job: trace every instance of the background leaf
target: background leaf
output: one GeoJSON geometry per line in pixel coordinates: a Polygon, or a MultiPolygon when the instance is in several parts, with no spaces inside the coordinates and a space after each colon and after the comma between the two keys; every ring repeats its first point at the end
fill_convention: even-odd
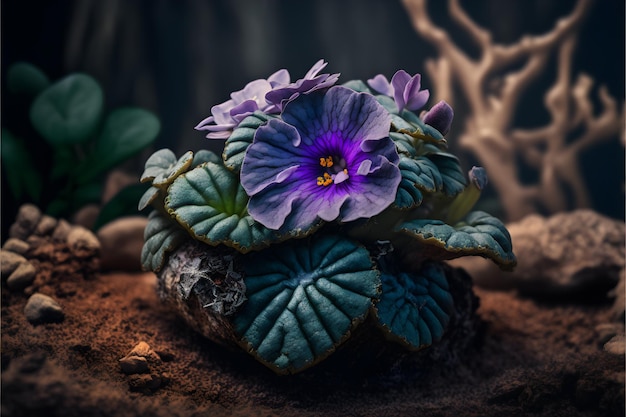
{"type": "Polygon", "coordinates": [[[150,188],[151,188],[149,184],[144,184],[138,183],[126,186],[116,194],[102,207],[94,225],[93,228],[96,232],[101,227],[113,220],[122,217],[132,215],[138,215],[137,205],[143,194],[150,188]]]}
{"type": "Polygon", "coordinates": [[[155,140],[160,130],[160,123],[157,117],[148,111],[138,108],[123,108],[114,110],[106,119],[102,130],[96,141],[94,150],[82,163],[79,170],[79,182],[87,182],[141,151],[155,140]]]}
{"type": "Polygon", "coordinates": [[[16,200],[21,200],[23,196],[26,196],[34,202],[38,202],[41,196],[43,184],[41,175],[34,165],[30,155],[23,141],[15,137],[7,129],[2,129],[1,138],[1,157],[4,173],[12,193],[16,200]]]}
{"type": "Polygon", "coordinates": [[[278,373],[295,373],[315,364],[333,352],[335,348],[349,336],[351,330],[364,319],[374,299],[378,298],[380,289],[379,272],[373,267],[368,251],[353,241],[334,235],[314,235],[310,238],[293,241],[269,251],[264,251],[248,254],[243,260],[247,301],[235,318],[235,328],[242,337],[245,345],[265,364],[278,373]]]}
{"type": "Polygon", "coordinates": [[[46,74],[37,67],[29,63],[23,62],[18,62],[11,65],[7,71],[7,87],[10,92],[16,94],[25,94],[34,97],[37,95],[50,85],[50,81],[46,74]]]}
{"type": "Polygon", "coordinates": [[[58,146],[85,142],[93,137],[99,125],[103,107],[103,93],[97,82],[89,76],[84,74],[72,74],[55,83],[40,93],[34,101],[30,110],[30,116],[32,124],[39,134],[47,140],[52,146],[58,146]]]}

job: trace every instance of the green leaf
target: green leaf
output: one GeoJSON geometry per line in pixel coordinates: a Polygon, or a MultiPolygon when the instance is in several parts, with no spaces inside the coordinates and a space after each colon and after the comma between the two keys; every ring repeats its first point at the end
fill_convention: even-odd
{"type": "Polygon", "coordinates": [[[465,256],[476,255],[491,259],[503,269],[512,269],[516,263],[516,259],[513,253],[510,235],[503,223],[498,219],[484,212],[476,211],[469,214],[464,221],[457,224],[453,227],[440,220],[430,219],[419,219],[408,221],[396,227],[395,231],[410,237],[412,242],[420,245],[420,250],[424,256],[433,260],[441,260],[452,259],[465,256]]]}
{"type": "Polygon", "coordinates": [[[100,204],[102,195],[103,184],[99,182],[91,182],[93,183],[84,184],[77,186],[75,189],[71,190],[71,195],[69,196],[71,204],[71,211],[76,211],[88,204],[96,203],[100,204]]]}
{"type": "Polygon", "coordinates": [[[137,215],[137,203],[145,192],[151,187],[147,184],[132,184],[123,188],[116,194],[102,207],[94,225],[94,230],[97,231],[98,229],[111,221],[121,217],[132,215],[137,215]]]}
{"type": "Polygon", "coordinates": [[[13,195],[19,201],[25,195],[34,202],[38,202],[41,196],[43,186],[41,174],[37,171],[29,153],[23,141],[15,137],[7,129],[2,129],[1,140],[1,157],[4,174],[13,195]]]}
{"type": "Polygon", "coordinates": [[[410,158],[405,155],[401,154],[400,159],[399,166],[402,178],[397,192],[396,199],[394,204],[399,208],[404,209],[410,209],[419,206],[423,199],[422,191],[430,193],[438,191],[443,188],[443,180],[437,168],[432,161],[427,158],[423,157],[410,158]]]}
{"type": "Polygon", "coordinates": [[[428,346],[441,339],[448,324],[454,306],[454,302],[450,292],[444,269],[438,263],[427,263],[416,273],[383,270],[381,275],[382,287],[382,294],[379,302],[374,308],[375,315],[384,332],[388,338],[399,343],[412,350],[417,350],[428,346]]]}
{"type": "Polygon", "coordinates": [[[238,172],[240,171],[243,160],[248,147],[252,142],[257,129],[273,117],[260,112],[256,112],[242,120],[238,127],[234,129],[232,133],[225,143],[223,154],[224,165],[229,169],[238,172]]]}
{"type": "Polygon", "coordinates": [[[346,340],[357,324],[363,321],[372,305],[372,300],[378,298],[380,290],[379,272],[373,267],[368,251],[353,241],[334,235],[314,235],[310,238],[293,241],[270,250],[249,254],[243,260],[247,302],[235,318],[235,327],[245,347],[263,363],[278,373],[295,373],[315,364],[331,354],[339,344],[346,340]]]}
{"type": "Polygon", "coordinates": [[[362,92],[371,93],[372,92],[368,86],[361,80],[350,80],[341,85],[345,87],[353,90],[357,92],[362,92]]]}
{"type": "Polygon", "coordinates": [[[139,199],[139,202],[137,206],[137,210],[141,211],[145,209],[149,205],[156,201],[159,195],[161,194],[162,190],[156,187],[150,186],[139,199]]]}
{"type": "Polygon", "coordinates": [[[221,158],[218,155],[211,151],[202,149],[194,153],[192,162],[191,167],[196,167],[202,164],[207,162],[211,162],[217,164],[222,164],[223,162],[221,158]]]}
{"type": "Polygon", "coordinates": [[[79,180],[87,183],[100,174],[114,167],[125,160],[133,156],[151,144],[156,138],[160,130],[160,123],[157,117],[150,112],[139,108],[124,108],[114,110],[106,119],[102,130],[96,141],[94,150],[83,162],[79,170],[79,180]]]}
{"type": "Polygon", "coordinates": [[[18,62],[11,65],[7,71],[7,87],[10,92],[16,94],[25,94],[34,97],[37,95],[50,85],[50,81],[46,74],[37,67],[29,63],[23,62],[18,62]]]}
{"type": "Polygon", "coordinates": [[[103,108],[103,93],[97,82],[89,76],[84,74],[72,74],[57,82],[40,93],[34,101],[30,110],[30,119],[36,131],[53,146],[81,143],[91,139],[95,134],[99,124],[103,108]]]}
{"type": "Polygon", "coordinates": [[[187,171],[192,164],[194,158],[192,151],[186,152],[181,158],[177,159],[174,153],[168,149],[161,149],[149,157],[145,164],[145,169],[139,181],[144,182],[151,181],[153,186],[163,189],[166,189],[174,180],[178,176],[187,171]]]}
{"type": "Polygon", "coordinates": [[[191,231],[199,240],[214,246],[220,244],[232,247],[243,253],[265,247],[278,240],[277,234],[254,220],[247,212],[248,197],[241,185],[237,175],[221,165],[208,162],[176,178],[169,188],[166,200],[166,208],[180,223],[191,231]]]}
{"type": "Polygon", "coordinates": [[[173,219],[155,210],[149,214],[149,220],[144,233],[144,244],[141,254],[141,262],[144,269],[148,271],[159,272],[165,263],[166,258],[168,253],[174,250],[182,244],[189,236],[173,219]]]}
{"type": "Polygon", "coordinates": [[[451,154],[444,152],[439,152],[437,153],[427,155],[427,158],[431,160],[437,168],[441,176],[443,183],[441,190],[448,196],[454,196],[462,192],[465,188],[467,184],[467,179],[465,174],[462,170],[458,158],[451,154]]]}

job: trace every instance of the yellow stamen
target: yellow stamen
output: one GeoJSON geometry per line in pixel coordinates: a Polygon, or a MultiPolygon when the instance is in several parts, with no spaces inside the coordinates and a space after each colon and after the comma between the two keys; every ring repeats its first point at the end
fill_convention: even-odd
{"type": "Polygon", "coordinates": [[[320,186],[327,186],[333,183],[333,179],[331,175],[327,173],[324,173],[323,176],[317,177],[317,185],[320,186]]]}
{"type": "Polygon", "coordinates": [[[321,157],[320,160],[320,165],[323,167],[332,167],[334,163],[333,162],[332,156],[329,156],[325,158],[321,157]]]}

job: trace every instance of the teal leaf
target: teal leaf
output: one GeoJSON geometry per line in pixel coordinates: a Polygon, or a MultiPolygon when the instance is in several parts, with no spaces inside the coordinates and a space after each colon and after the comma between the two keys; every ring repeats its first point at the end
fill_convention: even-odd
{"type": "Polygon", "coordinates": [[[192,162],[191,167],[196,167],[202,164],[207,162],[211,162],[217,164],[222,164],[222,159],[218,155],[211,151],[202,149],[194,153],[192,162]]]}
{"type": "Polygon", "coordinates": [[[156,200],[161,193],[160,189],[156,187],[149,187],[139,199],[139,202],[137,206],[137,210],[141,211],[145,209],[149,205],[156,201],[156,200]]]}
{"type": "Polygon", "coordinates": [[[314,235],[308,239],[292,241],[270,251],[262,251],[247,255],[243,260],[247,302],[235,318],[235,328],[246,348],[263,363],[278,373],[295,373],[315,364],[331,354],[335,349],[366,316],[373,300],[378,298],[380,290],[379,272],[373,266],[368,251],[353,241],[334,235],[314,235]]]}
{"type": "Polygon", "coordinates": [[[371,93],[371,91],[369,87],[361,80],[350,80],[341,85],[345,87],[353,90],[357,92],[364,92],[372,94],[371,93]]]}
{"type": "Polygon", "coordinates": [[[484,212],[476,211],[470,213],[464,221],[451,226],[440,220],[430,219],[418,219],[409,221],[397,226],[395,230],[411,238],[412,242],[420,245],[422,253],[427,253],[428,258],[435,260],[441,260],[452,259],[464,256],[476,255],[490,259],[503,269],[512,269],[516,263],[509,232],[500,220],[484,212]]]}
{"type": "Polygon", "coordinates": [[[399,208],[404,209],[410,209],[419,206],[423,199],[422,191],[430,193],[438,191],[443,188],[443,180],[437,168],[432,161],[427,158],[423,157],[410,158],[401,154],[400,159],[399,166],[402,178],[396,195],[395,205],[399,208]]]}
{"type": "Polygon", "coordinates": [[[265,247],[271,243],[277,241],[278,237],[275,232],[254,221],[247,211],[248,197],[241,185],[237,175],[223,166],[209,162],[181,175],[170,185],[166,199],[166,207],[182,226],[187,228],[195,235],[197,239],[211,245],[223,244],[234,248],[243,253],[265,247]]]}
{"type": "Polygon", "coordinates": [[[177,160],[173,152],[168,149],[163,149],[156,152],[146,161],[144,173],[141,177],[141,182],[152,181],[152,185],[165,190],[174,180],[178,176],[187,171],[192,164],[194,158],[192,150],[187,152],[177,160]]]}
{"type": "Polygon", "coordinates": [[[7,87],[10,92],[16,94],[25,94],[32,97],[36,96],[50,85],[50,81],[46,74],[37,67],[29,63],[23,62],[18,62],[11,65],[7,71],[7,87]]]}
{"type": "Polygon", "coordinates": [[[160,130],[160,123],[157,117],[148,111],[138,108],[124,108],[115,110],[106,118],[102,131],[96,141],[94,150],[83,162],[79,170],[79,179],[83,182],[89,182],[98,175],[110,169],[139,152],[151,144],[156,138],[160,130]]]}
{"type": "Polygon", "coordinates": [[[137,215],[137,202],[148,189],[153,189],[147,184],[142,184],[138,183],[129,185],[123,188],[110,199],[101,209],[94,225],[93,228],[96,232],[101,227],[114,220],[126,216],[137,215]]]}
{"type": "Polygon", "coordinates": [[[148,223],[144,232],[144,244],[141,254],[141,264],[145,270],[156,272],[160,271],[166,260],[167,254],[177,248],[189,238],[189,235],[171,218],[156,210],[150,213],[148,223]]]}
{"type": "Polygon", "coordinates": [[[400,155],[406,155],[412,157],[417,156],[417,152],[414,145],[414,139],[410,136],[408,134],[395,132],[390,132],[389,137],[393,140],[397,150],[400,155]]]}
{"type": "Polygon", "coordinates": [[[425,263],[417,273],[401,272],[390,272],[383,269],[381,276],[382,286],[382,294],[380,300],[374,308],[375,314],[384,332],[388,338],[404,345],[411,350],[417,350],[428,346],[440,340],[448,324],[454,304],[449,288],[444,269],[438,263],[425,263]]]}
{"type": "Polygon", "coordinates": [[[94,136],[99,125],[103,107],[103,93],[97,82],[89,76],[84,74],[72,74],[55,83],[40,93],[33,102],[30,111],[30,119],[36,131],[53,146],[60,146],[85,142],[94,136]]]}
{"type": "Polygon", "coordinates": [[[223,154],[224,165],[229,169],[238,172],[240,171],[243,160],[248,147],[252,142],[257,129],[273,117],[260,112],[256,112],[242,120],[240,124],[235,128],[230,136],[225,142],[223,154]]]}
{"type": "Polygon", "coordinates": [[[23,141],[15,137],[7,129],[2,129],[0,140],[2,152],[0,153],[5,177],[12,194],[19,201],[23,196],[27,196],[32,202],[38,202],[42,192],[43,187],[41,174],[35,167],[30,154],[23,141]]]}
{"type": "Polygon", "coordinates": [[[427,155],[427,158],[431,160],[437,168],[441,176],[443,183],[441,190],[448,196],[454,196],[462,192],[465,188],[467,184],[467,179],[465,174],[462,170],[458,158],[450,153],[442,152],[427,155]]]}

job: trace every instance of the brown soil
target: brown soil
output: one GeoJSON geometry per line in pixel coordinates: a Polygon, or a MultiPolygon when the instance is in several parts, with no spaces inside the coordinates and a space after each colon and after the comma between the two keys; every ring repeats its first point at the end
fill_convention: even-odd
{"type": "Polygon", "coordinates": [[[155,290],[156,280],[153,274],[109,273],[86,279],[72,279],[43,286],[40,291],[57,298],[66,316],[62,323],[31,325],[22,314],[28,296],[2,288],[2,416],[246,416],[492,416],[624,416],[624,358],[604,351],[597,325],[610,322],[609,304],[545,304],[518,297],[514,293],[475,290],[482,301],[478,313],[486,323],[484,334],[475,350],[460,359],[460,365],[449,366],[433,363],[431,369],[414,369],[397,366],[387,369],[366,365],[350,368],[339,364],[340,351],[315,368],[294,376],[276,376],[245,353],[227,351],[196,334],[159,302],[155,290]],[[147,379],[158,380],[156,384],[142,384],[140,377],[122,373],[119,362],[139,341],[145,341],[161,356],[162,362],[152,365],[147,379]]]}

